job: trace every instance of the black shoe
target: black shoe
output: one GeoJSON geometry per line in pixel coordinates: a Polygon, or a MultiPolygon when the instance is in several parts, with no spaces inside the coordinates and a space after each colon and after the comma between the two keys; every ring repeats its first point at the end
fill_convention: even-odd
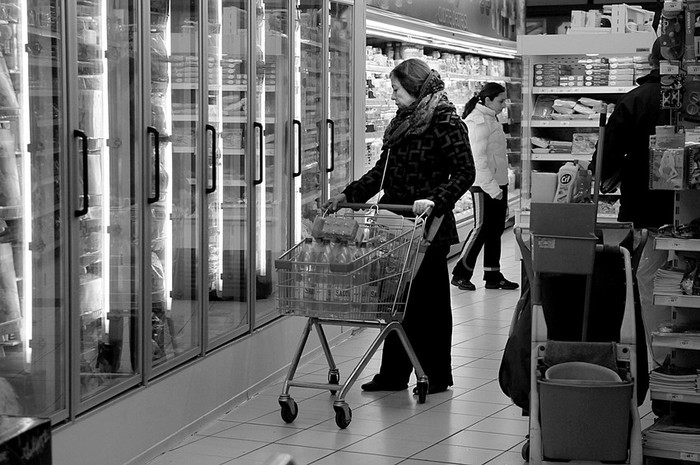
{"type": "Polygon", "coordinates": [[[385,383],[380,381],[376,381],[376,376],[373,380],[361,385],[362,390],[367,392],[388,391],[398,391],[406,389],[408,386],[405,384],[385,383]]]}
{"type": "Polygon", "coordinates": [[[456,276],[454,276],[451,281],[451,284],[457,286],[459,289],[464,290],[476,291],[476,286],[470,282],[470,280],[466,278],[460,278],[456,276]]]}
{"type": "MultiPolygon", "coordinates": [[[[434,394],[447,391],[449,387],[447,384],[429,384],[428,390],[428,394],[434,394]]],[[[418,387],[414,387],[413,392],[414,395],[418,395],[418,387]]]]}
{"type": "Polygon", "coordinates": [[[485,285],[486,289],[495,289],[514,290],[519,288],[519,285],[517,283],[509,281],[502,276],[501,279],[497,281],[486,281],[485,285]]]}

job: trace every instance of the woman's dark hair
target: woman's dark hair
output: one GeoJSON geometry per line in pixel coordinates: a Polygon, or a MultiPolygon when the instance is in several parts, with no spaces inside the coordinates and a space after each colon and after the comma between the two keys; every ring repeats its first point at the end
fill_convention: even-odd
{"type": "Polygon", "coordinates": [[[500,84],[493,82],[487,82],[479,92],[466,103],[462,116],[462,118],[466,118],[474,109],[478,103],[484,104],[486,98],[490,98],[492,100],[505,91],[505,87],[500,84]]]}
{"type": "Polygon", "coordinates": [[[406,91],[412,96],[416,98],[420,97],[421,88],[428,77],[431,71],[430,67],[422,60],[415,58],[411,58],[403,61],[395,67],[390,73],[390,77],[395,77],[406,91]]]}
{"type": "Polygon", "coordinates": [[[655,40],[652,46],[650,53],[648,57],[648,62],[653,69],[659,69],[660,65],[660,60],[663,58],[661,54],[661,39],[660,37],[655,40]]]}

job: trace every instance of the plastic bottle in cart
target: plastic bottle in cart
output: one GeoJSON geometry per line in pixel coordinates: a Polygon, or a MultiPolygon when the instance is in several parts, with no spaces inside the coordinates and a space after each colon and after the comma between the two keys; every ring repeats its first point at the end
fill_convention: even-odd
{"type": "Polygon", "coordinates": [[[554,203],[567,203],[571,202],[574,183],[579,168],[572,162],[566,162],[559,170],[557,174],[557,186],[554,198],[554,203]]]}
{"type": "Polygon", "coordinates": [[[299,256],[297,260],[300,265],[297,270],[296,283],[298,294],[296,297],[302,301],[312,303],[317,299],[315,299],[316,283],[311,268],[313,260],[313,239],[309,237],[304,240],[299,256]]]}
{"type": "Polygon", "coordinates": [[[363,298],[363,293],[367,286],[369,270],[369,266],[366,260],[363,259],[367,252],[367,242],[361,242],[354,250],[352,259],[355,266],[353,270],[351,294],[350,298],[352,303],[351,307],[354,312],[363,312],[363,302],[367,302],[363,298]]]}
{"type": "MultiPolygon", "coordinates": [[[[350,300],[350,283],[348,278],[349,274],[344,268],[332,270],[329,276],[329,282],[331,293],[331,300],[343,304],[349,304],[350,300]]],[[[331,263],[335,265],[345,265],[352,262],[352,258],[350,248],[346,242],[339,242],[335,248],[335,255],[331,257],[332,261],[331,263]]],[[[337,307],[341,311],[347,311],[347,305],[337,307]]]]}
{"type": "Polygon", "coordinates": [[[330,301],[330,288],[328,280],[330,257],[330,241],[326,240],[320,240],[315,242],[313,255],[314,267],[313,278],[316,283],[316,290],[315,297],[316,303],[315,308],[320,310],[325,307],[324,302],[330,301]]]}

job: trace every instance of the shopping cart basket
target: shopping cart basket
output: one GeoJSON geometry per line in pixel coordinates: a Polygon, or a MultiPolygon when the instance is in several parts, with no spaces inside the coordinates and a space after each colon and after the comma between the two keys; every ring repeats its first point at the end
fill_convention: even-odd
{"type": "Polygon", "coordinates": [[[298,406],[289,393],[291,386],[322,389],[338,395],[333,405],[336,424],[343,429],[351,423],[352,411],[345,401],[346,394],[384,340],[392,331],[397,333],[416,371],[418,402],[424,404],[428,390],[428,380],[402,327],[412,280],[419,267],[426,249],[440,225],[442,218],[431,217],[426,214],[409,218],[390,212],[411,212],[411,206],[386,205],[340,204],[346,213],[337,212],[334,216],[357,222],[358,228],[356,235],[362,245],[352,259],[343,263],[329,263],[303,260],[304,242],[297,244],[274,262],[278,272],[278,306],[281,314],[302,316],[308,318],[285,380],[279,400],[282,419],[288,423],[293,422],[298,414],[298,406]],[[341,384],[339,371],[335,363],[322,325],[337,325],[380,328],[379,333],[345,382],[341,384]],[[316,329],[329,366],[328,383],[294,381],[294,377],[312,328],[316,329]]]}

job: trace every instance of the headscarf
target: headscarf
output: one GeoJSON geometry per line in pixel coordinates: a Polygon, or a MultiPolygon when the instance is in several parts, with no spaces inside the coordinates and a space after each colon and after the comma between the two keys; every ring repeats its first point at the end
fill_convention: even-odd
{"type": "Polygon", "coordinates": [[[389,149],[405,137],[423,134],[431,124],[436,109],[448,108],[454,111],[455,107],[448,99],[444,90],[445,84],[436,70],[432,70],[421,87],[418,99],[408,107],[398,109],[396,115],[389,124],[383,136],[383,149],[389,149]]]}

